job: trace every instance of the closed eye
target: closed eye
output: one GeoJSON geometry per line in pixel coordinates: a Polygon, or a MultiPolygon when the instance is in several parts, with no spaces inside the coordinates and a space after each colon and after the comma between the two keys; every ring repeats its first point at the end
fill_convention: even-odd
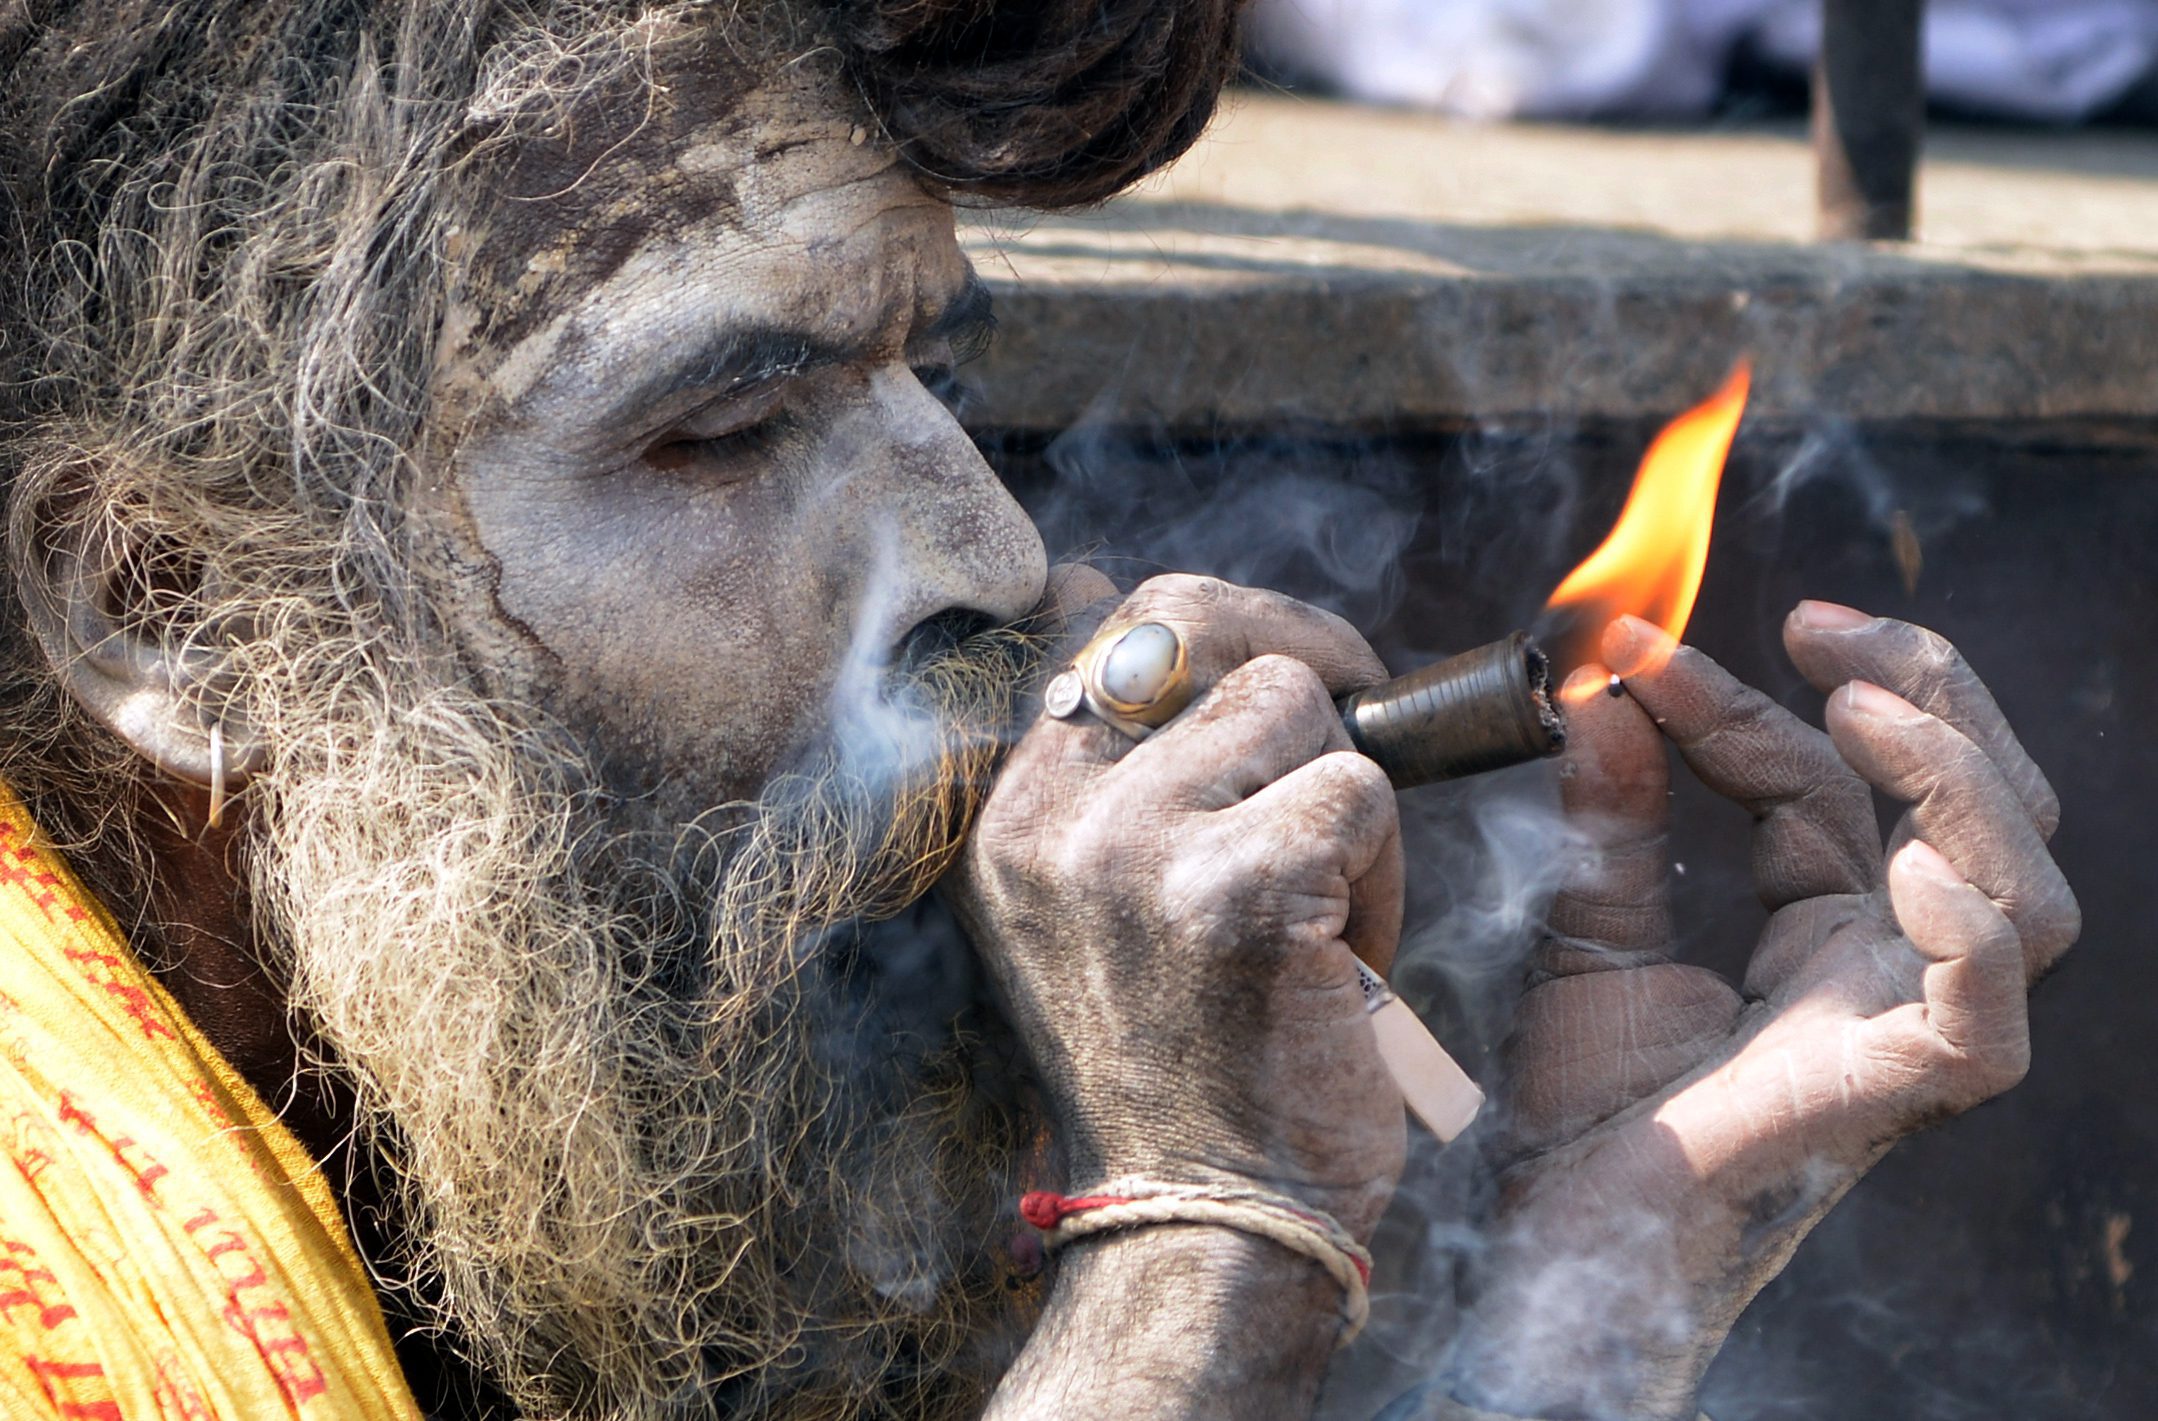
{"type": "Polygon", "coordinates": [[[646,448],[641,458],[647,466],[665,473],[700,466],[723,466],[764,450],[791,426],[784,381],[775,379],[734,395],[681,421],[646,448]]]}

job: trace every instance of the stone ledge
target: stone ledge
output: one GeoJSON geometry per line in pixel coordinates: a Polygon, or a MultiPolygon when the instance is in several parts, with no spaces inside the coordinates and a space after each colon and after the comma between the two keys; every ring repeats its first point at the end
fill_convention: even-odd
{"type": "Polygon", "coordinates": [[[1000,342],[981,370],[977,427],[1050,431],[1088,420],[1196,431],[1223,425],[1409,430],[1480,420],[1657,418],[1704,396],[1743,352],[1758,362],[1756,417],[1792,421],[2141,419],[2158,413],[2158,136],[1966,134],[1937,139],[1925,191],[1949,212],[1912,245],[1820,246],[1795,237],[1810,215],[1804,146],[1794,135],[1615,134],[1603,130],[1473,129],[1415,116],[1272,99],[1247,101],[1189,158],[1149,188],[1092,213],[1025,219],[986,214],[962,234],[999,301],[1000,342]],[[1470,156],[1508,181],[1479,199],[1424,182],[1470,156]],[[1673,216],[1659,228],[1640,224],[1659,200],[1673,216]],[[1992,166],[1954,153],[2001,148],[1992,166]]]}

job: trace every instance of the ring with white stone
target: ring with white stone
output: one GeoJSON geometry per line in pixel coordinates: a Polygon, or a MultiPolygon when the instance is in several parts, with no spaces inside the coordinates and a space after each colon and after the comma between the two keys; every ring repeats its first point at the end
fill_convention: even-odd
{"type": "Polygon", "coordinates": [[[1100,719],[1134,739],[1141,739],[1189,705],[1195,692],[1184,640],[1174,628],[1155,621],[1098,635],[1078,656],[1071,670],[1052,682],[1045,700],[1052,714],[1066,719],[1082,705],[1100,719]],[[1077,703],[1073,703],[1073,687],[1064,683],[1067,676],[1076,677],[1077,703]]]}

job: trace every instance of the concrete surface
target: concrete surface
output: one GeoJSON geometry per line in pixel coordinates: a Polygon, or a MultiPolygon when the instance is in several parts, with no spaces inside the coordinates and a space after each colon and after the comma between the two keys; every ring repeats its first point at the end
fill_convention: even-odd
{"type": "Polygon", "coordinates": [[[1183,162],[1097,212],[1065,215],[979,214],[966,223],[968,249],[999,295],[1000,342],[978,372],[983,397],[969,419],[982,428],[1053,431],[1086,419],[1185,430],[1276,424],[1401,431],[1504,418],[1640,418],[1666,414],[1707,394],[1742,352],[1757,359],[1756,417],[1805,421],[2138,419],[2158,413],[2158,133],[1934,129],[1921,182],[1920,241],[1867,247],[1813,244],[1812,157],[1797,127],[1720,132],[1469,126],[1427,116],[1245,92],[1183,162]]]}

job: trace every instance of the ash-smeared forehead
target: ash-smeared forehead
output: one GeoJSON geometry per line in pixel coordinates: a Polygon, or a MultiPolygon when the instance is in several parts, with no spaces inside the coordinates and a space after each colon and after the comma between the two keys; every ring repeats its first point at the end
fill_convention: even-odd
{"type": "Polygon", "coordinates": [[[471,221],[452,241],[455,269],[437,369],[439,411],[464,430],[541,417],[563,432],[609,423],[595,401],[641,385],[645,374],[745,331],[780,330],[834,349],[860,349],[878,329],[911,323],[915,307],[938,313],[959,298],[968,275],[962,263],[921,290],[911,232],[949,231],[949,210],[877,135],[851,83],[818,55],[760,67],[723,43],[699,37],[658,49],[636,89],[604,109],[602,121],[514,155],[477,196],[471,221]],[[894,226],[895,212],[918,214],[894,226]]]}
{"type": "Polygon", "coordinates": [[[567,100],[554,100],[543,86],[516,111],[478,120],[480,155],[470,171],[467,219],[451,238],[459,293],[472,314],[470,355],[512,347],[594,285],[604,282],[657,230],[727,218],[738,204],[733,173],[686,160],[690,150],[726,144],[741,132],[741,114],[769,67],[714,29],[685,30],[670,25],[567,100]],[[677,80],[697,79],[689,93],[677,80]]]}
{"type": "Polygon", "coordinates": [[[679,247],[739,229],[817,185],[842,185],[895,168],[899,159],[886,143],[870,140],[877,128],[831,54],[740,28],[648,21],[617,41],[626,52],[569,99],[555,98],[542,83],[516,114],[477,119],[480,152],[467,185],[467,217],[451,239],[453,298],[464,318],[447,333],[442,358],[491,368],[656,245],[679,247]],[[803,148],[818,150],[812,162],[799,161],[803,148]]]}

